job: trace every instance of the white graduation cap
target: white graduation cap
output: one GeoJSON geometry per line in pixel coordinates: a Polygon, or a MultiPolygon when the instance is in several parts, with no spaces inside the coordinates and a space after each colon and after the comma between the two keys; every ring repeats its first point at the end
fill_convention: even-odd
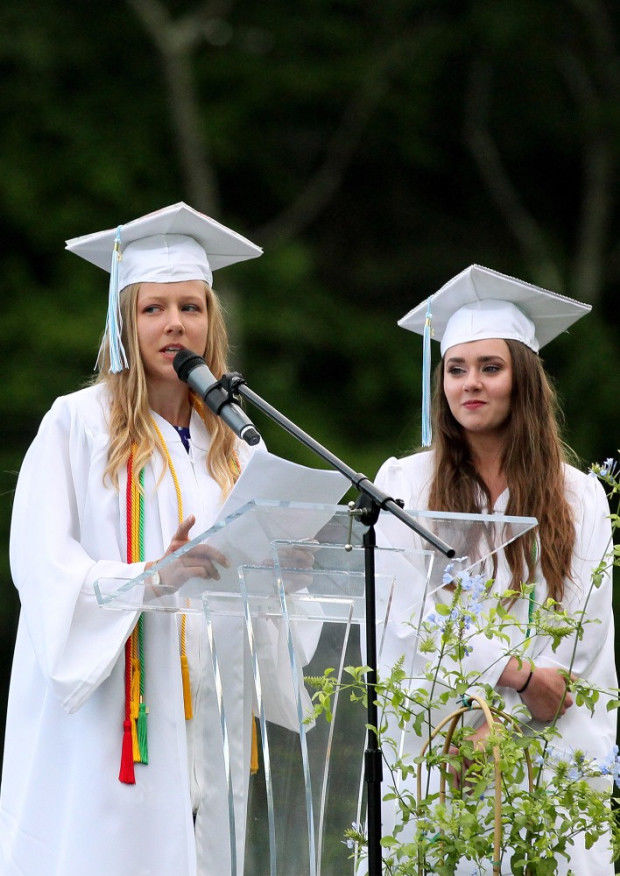
{"type": "Polygon", "coordinates": [[[118,372],[127,366],[127,358],[121,342],[120,292],[128,285],[139,282],[174,282],[199,279],[212,286],[214,270],[244,260],[260,256],[263,250],[241,235],[183,203],[179,202],[131,221],[119,227],[71,239],[66,242],[66,249],[110,273],[110,290],[105,335],[109,335],[111,371],[118,372]]]}
{"type": "Polygon", "coordinates": [[[429,446],[431,442],[430,420],[430,338],[440,341],[442,357],[450,347],[463,343],[491,338],[512,339],[520,341],[536,352],[591,310],[591,306],[481,266],[473,264],[450,280],[428,299],[417,306],[397,322],[399,326],[424,336],[423,379],[423,446],[429,446]]]}

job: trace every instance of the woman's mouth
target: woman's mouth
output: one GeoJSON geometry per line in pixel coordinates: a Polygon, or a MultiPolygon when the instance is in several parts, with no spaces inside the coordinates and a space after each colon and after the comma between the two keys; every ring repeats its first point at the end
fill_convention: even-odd
{"type": "Polygon", "coordinates": [[[464,403],[463,405],[466,409],[470,410],[474,410],[479,408],[486,404],[486,402],[479,400],[472,400],[464,403]]]}

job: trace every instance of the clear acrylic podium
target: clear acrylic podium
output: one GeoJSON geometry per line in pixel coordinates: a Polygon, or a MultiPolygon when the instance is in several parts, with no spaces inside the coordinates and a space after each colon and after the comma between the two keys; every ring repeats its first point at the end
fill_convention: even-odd
{"type": "MultiPolygon", "coordinates": [[[[335,680],[345,680],[344,667],[365,664],[361,632],[365,622],[364,552],[361,543],[364,529],[346,507],[256,500],[221,521],[143,575],[131,580],[100,578],[94,589],[103,609],[201,614],[209,653],[209,682],[216,690],[229,835],[221,840],[229,845],[231,876],[314,876],[355,872],[350,851],[342,841],[345,828],[364,817],[362,769],[366,718],[364,708],[344,695],[334,697],[331,722],[310,718],[312,689],[303,678],[320,675],[330,666],[335,680]],[[226,689],[228,665],[220,658],[230,629],[227,620],[236,623],[240,649],[251,673],[260,743],[260,769],[248,781],[249,763],[235,770],[231,754],[240,728],[227,719],[226,689]],[[200,569],[205,546],[227,556],[228,568],[218,566],[219,580],[205,578],[200,569]],[[247,785],[247,794],[234,792],[247,785]]],[[[441,586],[447,561],[399,521],[383,512],[377,526],[376,601],[378,655],[381,665],[382,634],[391,617],[407,615],[416,631],[431,593],[441,586]]],[[[410,511],[411,516],[456,549],[455,571],[486,563],[492,554],[536,525],[536,519],[496,515],[471,515],[410,511]]]]}

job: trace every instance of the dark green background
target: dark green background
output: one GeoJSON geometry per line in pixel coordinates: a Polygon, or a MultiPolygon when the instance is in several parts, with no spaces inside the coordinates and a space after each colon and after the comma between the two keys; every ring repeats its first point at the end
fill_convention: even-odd
{"type": "MultiPolygon", "coordinates": [[[[372,476],[384,458],[414,448],[419,436],[420,339],[395,328],[396,318],[473,261],[591,302],[595,312],[542,353],[564,401],[567,439],[586,464],[615,454],[619,444],[618,366],[620,253],[618,234],[620,90],[619,5],[611,0],[490,0],[470,3],[447,0],[213,0],[209,2],[4,0],[0,8],[0,209],[2,217],[0,280],[2,357],[0,522],[3,547],[0,571],[1,689],[6,691],[18,608],[6,557],[11,500],[20,461],[53,397],[76,388],[89,378],[105,316],[106,275],[63,251],[63,239],[109,227],[182,199],[244,233],[266,249],[262,259],[223,271],[215,283],[227,304],[235,348],[234,360],[254,389],[359,470],[372,476]]],[[[313,459],[287,436],[258,420],[272,451],[312,465],[313,459]]]]}

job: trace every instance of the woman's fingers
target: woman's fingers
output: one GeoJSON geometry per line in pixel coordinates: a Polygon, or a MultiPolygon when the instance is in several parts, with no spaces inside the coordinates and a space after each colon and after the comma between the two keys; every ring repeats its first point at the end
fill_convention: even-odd
{"type": "Polygon", "coordinates": [[[183,569],[183,574],[179,576],[178,587],[180,587],[187,581],[193,578],[208,579],[212,579],[219,580],[219,574],[215,567],[208,568],[203,565],[191,566],[183,569]]]}
{"type": "MultiPolygon", "coordinates": [[[[220,580],[220,572],[217,565],[228,569],[230,563],[227,557],[220,551],[206,544],[196,546],[161,570],[160,575],[160,586],[171,592],[178,591],[190,578],[198,578],[220,580]]],[[[163,557],[167,557],[182,547],[189,541],[190,531],[196,522],[195,515],[190,515],[179,524],[173,536],[167,551],[163,557]]],[[[145,569],[151,568],[154,563],[147,563],[145,569]]]]}
{"type": "MultiPolygon", "coordinates": [[[[204,563],[207,568],[214,569],[213,563],[217,563],[224,567],[229,567],[229,562],[226,556],[216,549],[208,545],[198,545],[182,557],[184,562],[191,561],[199,564],[204,563]]],[[[171,544],[167,553],[173,552],[181,547],[189,541],[189,534],[191,529],[195,523],[195,515],[190,515],[181,522],[172,538],[171,544]]]]}
{"type": "Polygon", "coordinates": [[[225,568],[229,567],[230,563],[227,557],[218,550],[207,545],[198,545],[180,557],[179,562],[184,574],[188,577],[202,577],[216,580],[220,580],[220,572],[218,566],[225,568]],[[199,570],[198,574],[195,570],[199,570]]]}
{"type": "Polygon", "coordinates": [[[231,565],[228,559],[223,553],[208,545],[198,545],[190,550],[182,557],[183,561],[188,561],[200,563],[216,563],[226,568],[231,565]]]}
{"type": "Polygon", "coordinates": [[[179,546],[189,540],[189,533],[195,522],[195,515],[190,515],[180,523],[172,539],[172,543],[178,542],[179,546]]]}
{"type": "Polygon", "coordinates": [[[164,555],[167,556],[186,544],[189,539],[189,533],[195,522],[195,515],[190,515],[180,523],[172,538],[169,546],[164,555]]]}

